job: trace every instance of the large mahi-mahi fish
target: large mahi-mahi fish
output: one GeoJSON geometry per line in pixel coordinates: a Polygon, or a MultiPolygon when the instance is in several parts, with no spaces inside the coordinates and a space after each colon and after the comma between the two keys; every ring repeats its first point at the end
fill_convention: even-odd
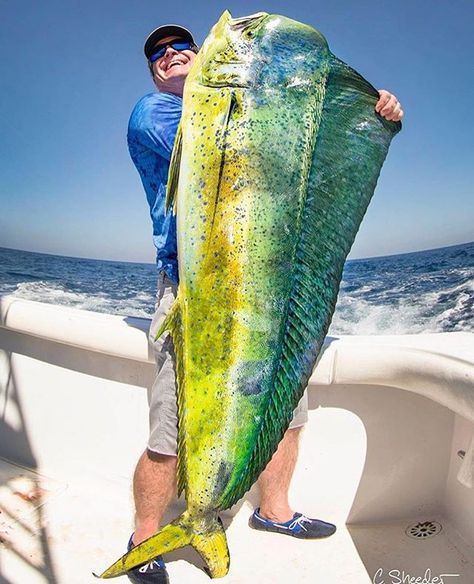
{"type": "Polygon", "coordinates": [[[162,530],[126,554],[100,576],[113,578],[159,554],[191,544],[202,555],[213,578],[227,574],[229,563],[227,543],[218,512],[232,506],[250,488],[273,455],[292,418],[292,412],[303,393],[323,343],[334,310],[344,264],[370,200],[391,140],[401,125],[385,120],[373,111],[379,94],[369,83],[330,52],[325,39],[316,29],[284,17],[262,13],[234,20],[226,11],[207,37],[186,80],[181,125],[175,143],[168,183],[168,196],[176,205],[180,286],[176,301],[159,335],[170,330],[176,350],[179,417],[178,486],[186,495],[187,510],[162,530]]]}

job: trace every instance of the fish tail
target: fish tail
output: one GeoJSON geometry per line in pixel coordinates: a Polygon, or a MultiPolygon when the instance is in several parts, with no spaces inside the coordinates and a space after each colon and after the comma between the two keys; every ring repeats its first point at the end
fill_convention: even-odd
{"type": "Polygon", "coordinates": [[[185,512],[157,533],[135,547],[118,560],[97,577],[106,579],[116,577],[142,564],[149,562],[159,555],[179,549],[187,545],[192,545],[205,561],[210,575],[213,578],[225,576],[228,572],[230,561],[225,532],[220,518],[216,516],[195,517],[185,512]]]}
{"type": "Polygon", "coordinates": [[[226,537],[222,522],[219,517],[215,517],[208,529],[204,532],[196,531],[193,536],[191,544],[194,548],[201,556],[206,563],[209,573],[212,578],[224,577],[228,572],[230,563],[230,559],[226,537]]]}

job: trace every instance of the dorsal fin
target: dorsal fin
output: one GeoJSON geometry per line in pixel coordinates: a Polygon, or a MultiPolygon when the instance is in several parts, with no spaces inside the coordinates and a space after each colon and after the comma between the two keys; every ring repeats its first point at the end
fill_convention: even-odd
{"type": "Polygon", "coordinates": [[[321,121],[317,134],[300,228],[300,235],[293,259],[292,288],[286,308],[286,315],[274,377],[273,387],[256,441],[242,472],[224,491],[220,504],[222,509],[231,507],[251,486],[269,462],[290,423],[293,411],[304,392],[328,330],[335,307],[344,264],[371,198],[391,140],[400,128],[400,124],[384,120],[374,110],[378,95],[377,91],[355,71],[331,55],[331,67],[327,81],[321,121]]]}

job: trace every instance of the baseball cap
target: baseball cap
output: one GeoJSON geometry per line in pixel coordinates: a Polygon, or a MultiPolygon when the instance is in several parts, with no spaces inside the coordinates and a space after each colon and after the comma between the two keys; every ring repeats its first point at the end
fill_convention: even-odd
{"type": "Polygon", "coordinates": [[[169,36],[178,36],[195,44],[196,44],[191,32],[187,29],[179,25],[171,24],[166,25],[162,25],[151,32],[147,38],[144,45],[144,52],[147,59],[149,59],[153,52],[153,49],[160,40],[169,36]]]}

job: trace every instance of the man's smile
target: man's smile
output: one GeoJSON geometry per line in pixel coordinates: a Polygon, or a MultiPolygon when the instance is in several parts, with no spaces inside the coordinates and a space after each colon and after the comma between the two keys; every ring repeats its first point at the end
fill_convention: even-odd
{"type": "Polygon", "coordinates": [[[170,63],[168,67],[168,69],[169,69],[175,66],[182,66],[183,64],[183,63],[179,61],[175,61],[175,62],[170,63]]]}
{"type": "Polygon", "coordinates": [[[166,71],[168,71],[175,66],[182,66],[187,64],[188,60],[180,56],[171,60],[166,67],[166,71]]]}

